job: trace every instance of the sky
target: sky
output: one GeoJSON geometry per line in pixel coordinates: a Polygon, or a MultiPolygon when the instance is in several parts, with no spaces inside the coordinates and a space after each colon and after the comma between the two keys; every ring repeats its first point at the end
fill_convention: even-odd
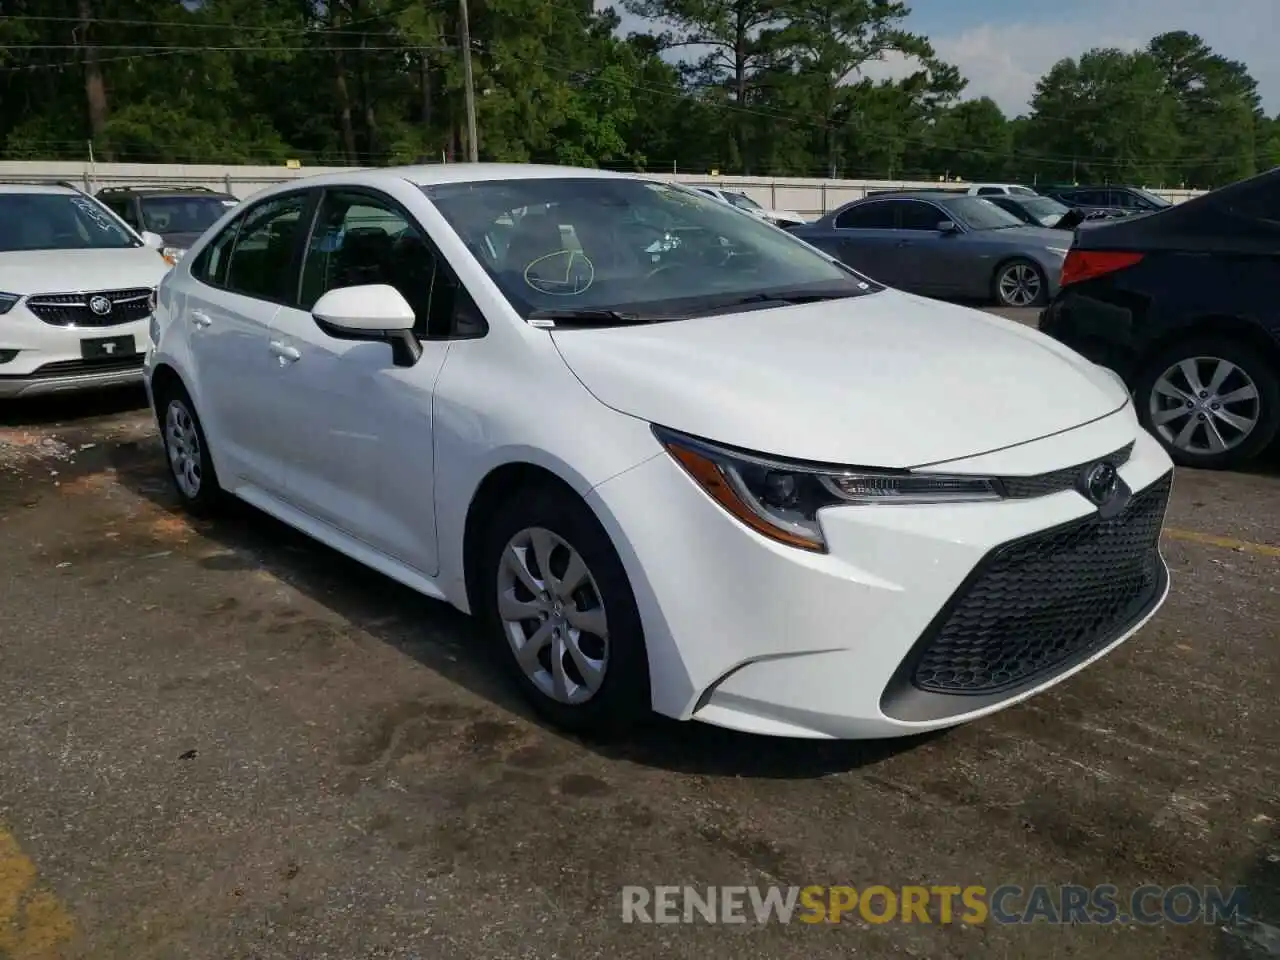
{"type": "MultiPolygon", "coordinates": [[[[912,11],[904,26],[929,38],[941,59],[956,65],[968,80],[965,97],[991,96],[1009,116],[1025,113],[1037,79],[1059,59],[1076,56],[1092,47],[1107,46],[1132,49],[1145,45],[1155,34],[1180,29],[1200,35],[1217,53],[1245,62],[1256,80],[1268,114],[1280,113],[1280,58],[1275,57],[1279,0],[1016,0],[906,0],[912,11]]],[[[910,70],[900,61],[877,64],[866,71],[873,76],[893,76],[910,70]]],[[[638,29],[640,22],[624,13],[623,31],[638,29]]]]}

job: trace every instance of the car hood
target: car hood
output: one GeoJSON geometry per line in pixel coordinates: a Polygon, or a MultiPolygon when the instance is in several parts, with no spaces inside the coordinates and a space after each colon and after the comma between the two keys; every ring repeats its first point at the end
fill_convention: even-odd
{"type": "Polygon", "coordinates": [[[167,232],[162,235],[166,246],[172,247],[185,250],[190,248],[203,234],[203,230],[194,232],[167,232]]]}
{"type": "Polygon", "coordinates": [[[148,247],[84,250],[52,250],[0,252],[0,291],[21,294],[123,289],[156,286],[170,267],[155,250],[148,247]]]}
{"type": "Polygon", "coordinates": [[[721,443],[782,457],[847,465],[904,468],[963,458],[1027,442],[1096,420],[1124,407],[1129,396],[1109,373],[1035,330],[982,312],[889,290],[850,299],[631,327],[552,330],[551,336],[570,369],[597,399],[620,412],[721,443]]]}
{"type": "Polygon", "coordinates": [[[797,224],[803,224],[807,221],[795,211],[770,209],[766,211],[767,215],[772,218],[786,221],[797,224]]]}

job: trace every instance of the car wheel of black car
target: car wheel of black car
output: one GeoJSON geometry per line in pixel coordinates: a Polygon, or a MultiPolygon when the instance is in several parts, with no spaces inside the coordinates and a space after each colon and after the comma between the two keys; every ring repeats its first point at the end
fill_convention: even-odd
{"type": "Polygon", "coordinates": [[[993,294],[997,303],[1002,307],[1021,308],[1045,305],[1047,301],[1048,285],[1043,270],[1036,264],[1028,259],[1018,258],[1006,262],[1000,265],[995,274],[993,282],[993,294]]]}
{"type": "Polygon", "coordinates": [[[1252,459],[1269,445],[1280,430],[1280,369],[1274,360],[1250,345],[1226,338],[1202,337],[1178,342],[1160,351],[1145,364],[1137,379],[1135,395],[1138,415],[1145,428],[1159,439],[1177,464],[1214,470],[1231,467],[1252,459]]]}

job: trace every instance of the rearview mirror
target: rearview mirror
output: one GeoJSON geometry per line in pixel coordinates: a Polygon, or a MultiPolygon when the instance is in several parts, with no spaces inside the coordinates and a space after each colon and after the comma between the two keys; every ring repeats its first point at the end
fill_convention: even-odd
{"type": "Polygon", "coordinates": [[[146,246],[155,249],[161,248],[164,244],[164,240],[162,236],[151,231],[142,231],[140,236],[146,246]]]}
{"type": "Polygon", "coordinates": [[[938,223],[937,228],[938,231],[944,234],[951,234],[960,232],[958,226],[954,221],[945,220],[938,223]]]}
{"type": "Polygon", "coordinates": [[[312,308],[312,315],[319,328],[328,335],[337,339],[370,342],[384,342],[391,346],[395,366],[412,367],[422,355],[422,346],[413,332],[416,319],[413,309],[396,288],[384,283],[337,288],[326,292],[312,308]]]}

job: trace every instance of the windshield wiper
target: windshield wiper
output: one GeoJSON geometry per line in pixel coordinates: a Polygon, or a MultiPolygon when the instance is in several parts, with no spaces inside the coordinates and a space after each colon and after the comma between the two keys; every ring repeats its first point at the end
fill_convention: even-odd
{"type": "Polygon", "coordinates": [[[652,315],[607,309],[544,308],[532,311],[526,318],[530,321],[552,321],[556,326],[629,325],[640,325],[652,323],[670,322],[687,319],[687,315],[652,315]]]}
{"type": "Polygon", "coordinates": [[[770,304],[797,305],[849,298],[857,296],[866,291],[831,291],[821,292],[780,290],[762,292],[722,301],[694,312],[694,315],[703,315],[731,309],[737,307],[758,304],[770,304]]]}

